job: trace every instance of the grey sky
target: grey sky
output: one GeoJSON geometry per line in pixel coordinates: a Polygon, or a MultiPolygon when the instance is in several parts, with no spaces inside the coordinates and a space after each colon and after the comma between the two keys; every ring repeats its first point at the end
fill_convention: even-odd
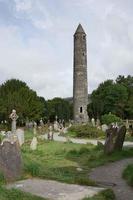
{"type": "Polygon", "coordinates": [[[83,25],[87,35],[88,49],[88,83],[89,93],[98,86],[99,83],[109,78],[115,79],[119,75],[133,75],[133,0],[127,0],[62,0],[0,0],[0,79],[0,83],[2,83],[8,79],[13,78],[17,78],[24,81],[33,89],[37,91],[38,95],[43,96],[46,98],[52,98],[56,96],[65,97],[72,96],[73,83],[72,79],[73,73],[73,35],[77,27],[79,22],[83,25]]]}

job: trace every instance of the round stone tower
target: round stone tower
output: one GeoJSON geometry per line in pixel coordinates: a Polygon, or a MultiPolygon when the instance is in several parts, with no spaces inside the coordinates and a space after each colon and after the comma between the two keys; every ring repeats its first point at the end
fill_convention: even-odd
{"type": "Polygon", "coordinates": [[[75,123],[87,123],[88,121],[87,107],[88,101],[88,90],[87,71],[87,54],[86,39],[86,35],[80,23],[74,35],[74,62],[73,81],[73,95],[74,113],[74,119],[75,123]]]}

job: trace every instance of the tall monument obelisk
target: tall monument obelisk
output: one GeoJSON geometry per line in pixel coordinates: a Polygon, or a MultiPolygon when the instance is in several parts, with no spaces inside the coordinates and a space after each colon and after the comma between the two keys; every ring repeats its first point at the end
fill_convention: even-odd
{"type": "Polygon", "coordinates": [[[86,35],[81,25],[82,24],[79,24],[76,31],[74,35],[74,59],[73,83],[73,95],[74,113],[74,119],[75,123],[87,123],[88,121],[87,107],[88,101],[88,90],[87,71],[87,52],[86,39],[86,35]]]}

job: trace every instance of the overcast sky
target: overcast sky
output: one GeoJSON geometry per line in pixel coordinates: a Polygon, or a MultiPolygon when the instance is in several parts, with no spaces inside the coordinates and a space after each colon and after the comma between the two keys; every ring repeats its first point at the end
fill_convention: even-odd
{"type": "Polygon", "coordinates": [[[119,75],[133,75],[133,0],[0,0],[0,84],[11,78],[16,78],[25,81],[33,90],[37,91],[37,94],[46,98],[61,97],[68,97],[72,96],[73,84],[73,35],[79,23],[81,23],[87,35],[88,59],[88,92],[91,93],[93,89],[97,88],[98,84],[109,78],[114,79],[119,75]]]}

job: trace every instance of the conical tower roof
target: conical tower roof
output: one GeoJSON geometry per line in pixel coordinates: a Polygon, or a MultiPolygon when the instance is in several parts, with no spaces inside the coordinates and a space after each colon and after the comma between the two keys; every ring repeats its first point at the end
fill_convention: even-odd
{"type": "Polygon", "coordinates": [[[78,33],[84,33],[85,35],[85,32],[81,24],[79,24],[76,30],[75,34],[78,33]]]}

